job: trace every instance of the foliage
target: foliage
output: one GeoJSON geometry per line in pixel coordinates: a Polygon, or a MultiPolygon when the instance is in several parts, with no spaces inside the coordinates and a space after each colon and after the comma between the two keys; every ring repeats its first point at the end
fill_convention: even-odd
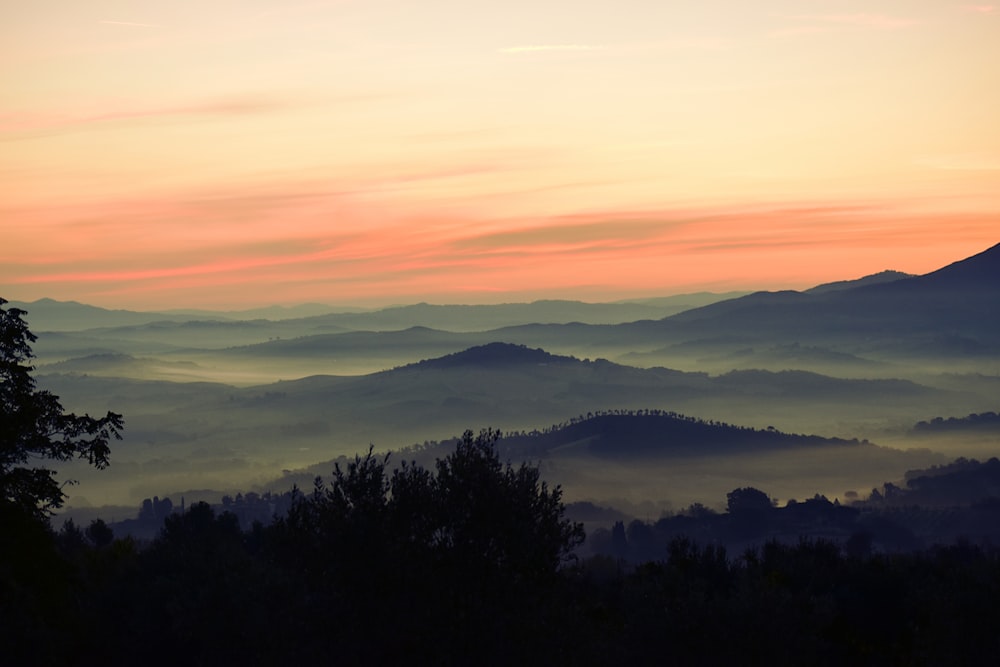
{"type": "MultiPolygon", "coordinates": [[[[405,462],[389,474],[388,458],[369,453],[343,466],[336,465],[329,486],[317,477],[312,494],[300,495],[288,514],[263,531],[264,550],[270,561],[298,578],[307,603],[305,618],[336,618],[345,637],[371,636],[371,618],[379,618],[385,626],[397,628],[391,637],[380,637],[375,646],[351,645],[342,656],[349,662],[393,663],[403,659],[414,646],[439,638],[442,646],[436,655],[465,656],[466,663],[489,643],[496,658],[518,663],[527,658],[521,654],[545,624],[536,619],[558,581],[560,569],[583,539],[582,525],[565,520],[560,488],[548,488],[535,466],[502,464],[495,448],[498,432],[488,430],[476,435],[467,430],[453,452],[437,462],[435,471],[405,462]]],[[[323,645],[330,631],[327,624],[313,628],[304,645],[323,645]]]]}
{"type": "Polygon", "coordinates": [[[748,512],[758,512],[772,510],[772,503],[767,494],[753,487],[744,487],[735,489],[727,494],[727,511],[731,514],[738,514],[748,512]]]}
{"type": "Polygon", "coordinates": [[[326,554],[339,554],[348,543],[351,557],[386,550],[449,560],[453,565],[515,574],[528,578],[553,574],[583,539],[582,526],[564,519],[560,487],[550,489],[535,466],[524,464],[518,467],[501,463],[495,446],[500,433],[488,429],[475,436],[467,430],[453,452],[436,463],[436,473],[406,462],[389,475],[388,456],[380,459],[370,451],[365,457],[357,457],[344,468],[337,464],[329,488],[317,477],[312,495],[301,496],[286,518],[278,519],[278,528],[318,542],[326,554]]]}
{"type": "MultiPolygon", "coordinates": [[[[149,664],[304,664],[335,659],[338,664],[780,664],[993,664],[1000,643],[994,630],[1000,621],[1000,551],[963,544],[889,555],[818,539],[786,543],[773,540],[731,555],[717,540],[677,536],[660,542],[657,525],[617,523],[620,541],[644,545],[650,554],[634,567],[604,555],[566,565],[567,550],[578,541],[576,525],[564,520],[557,489],[549,491],[528,467],[501,464],[492,445],[495,434],[463,435],[461,446],[431,470],[404,464],[389,473],[388,459],[371,453],[335,469],[329,484],[318,481],[311,495],[299,495],[288,516],[241,533],[235,516],[200,503],[167,518],[158,537],[141,551],[125,539],[97,547],[97,522],[84,532],[69,521],[57,535],[33,520],[25,534],[48,546],[44,560],[10,561],[18,576],[0,580],[0,610],[11,612],[2,626],[12,631],[3,655],[15,664],[133,664],[138,654],[149,664]],[[531,540],[541,540],[548,548],[521,550],[531,540]]],[[[767,513],[773,522],[812,516],[828,528],[856,512],[818,497],[767,513]]],[[[701,511],[671,517],[689,528],[700,521],[730,525],[734,516],[701,511]]]]}
{"type": "Polygon", "coordinates": [[[5,299],[0,298],[0,502],[9,503],[39,518],[45,517],[49,510],[60,507],[65,496],[53,470],[32,464],[37,460],[66,461],[79,457],[101,470],[108,465],[110,453],[109,440],[120,439],[124,423],[121,415],[109,411],[104,418],[66,414],[56,395],[38,388],[31,374],[34,369],[28,362],[34,356],[30,345],[38,339],[29,329],[22,317],[26,312],[16,308],[4,309],[5,299]]]}

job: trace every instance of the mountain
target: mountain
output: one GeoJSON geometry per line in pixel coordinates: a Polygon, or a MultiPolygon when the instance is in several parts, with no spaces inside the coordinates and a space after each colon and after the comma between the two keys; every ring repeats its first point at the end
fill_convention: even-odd
{"type": "MultiPolygon", "coordinates": [[[[648,313],[648,304],[641,311],[613,310],[628,304],[587,304],[555,301],[491,306],[437,306],[422,304],[363,313],[338,313],[300,319],[231,321],[158,321],[44,335],[36,347],[41,365],[97,354],[118,354],[197,364],[189,378],[252,385],[280,378],[291,379],[316,374],[366,374],[495,342],[518,344],[584,359],[601,358],[648,367],[656,366],[721,373],[736,369],[803,370],[838,377],[903,377],[920,380],[931,369],[979,373],[1000,363],[1000,245],[924,276],[902,277],[890,272],[806,291],[760,292],[717,302],[658,319],[598,324],[563,320],[574,316],[596,320],[648,313]],[[486,322],[534,321],[483,330],[486,322]],[[412,325],[413,321],[437,322],[440,326],[412,325]]],[[[112,314],[127,318],[138,315],[95,309],[106,320],[112,314]]],[[[55,304],[77,309],[90,309],[80,304],[55,304]]],[[[78,328],[85,322],[83,316],[73,319],[78,328]]]]}
{"type": "Polygon", "coordinates": [[[57,301],[46,297],[33,302],[10,301],[7,308],[16,307],[28,313],[25,317],[34,332],[53,331],[77,331],[99,327],[131,326],[144,324],[155,321],[178,321],[189,318],[180,315],[152,312],[140,312],[125,310],[110,310],[73,301],[57,301]]]}
{"type": "Polygon", "coordinates": [[[645,319],[657,319],[691,308],[730,298],[728,294],[699,293],[646,300],[609,303],[593,303],[565,300],[543,300],[526,303],[513,303],[482,305],[441,305],[424,303],[386,308],[374,311],[357,313],[334,313],[311,318],[303,322],[314,328],[329,326],[349,329],[382,331],[403,329],[416,326],[456,332],[474,332],[519,325],[580,322],[590,324],[614,324],[645,319]]]}
{"type": "Polygon", "coordinates": [[[913,278],[923,289],[948,290],[964,290],[994,294],[1000,291],[1000,243],[982,252],[963,260],[958,261],[931,273],[913,278]]]}
{"type": "Polygon", "coordinates": [[[369,309],[343,306],[333,306],[316,303],[305,303],[288,306],[274,305],[265,307],[228,311],[220,311],[201,309],[171,309],[163,312],[169,315],[179,315],[187,319],[216,320],[244,320],[265,319],[277,321],[281,320],[305,318],[340,312],[363,312],[369,309]]]}
{"type": "Polygon", "coordinates": [[[994,354],[1000,351],[1000,248],[999,244],[983,252],[925,275],[820,292],[761,292],[687,311],[661,320],[658,324],[663,338],[686,340],[717,335],[723,332],[738,332],[745,340],[764,340],[774,343],[797,342],[814,345],[835,344],[848,353],[865,347],[892,354],[894,346],[902,355],[973,353],[994,354]]]}
{"type": "Polygon", "coordinates": [[[867,285],[887,283],[902,279],[914,277],[916,275],[890,270],[886,270],[881,272],[863,277],[859,279],[839,281],[822,284],[809,289],[805,290],[806,293],[821,293],[853,288],[867,285]]]}
{"type": "MultiPolygon", "coordinates": [[[[326,306],[322,304],[302,304],[291,306],[274,306],[236,311],[218,311],[194,309],[177,309],[159,312],[143,312],[107,309],[71,301],[58,301],[46,298],[31,302],[11,302],[9,306],[28,311],[32,327],[35,331],[79,331],[98,329],[110,336],[153,338],[159,330],[162,334],[173,325],[179,327],[201,326],[203,336],[235,334],[243,342],[256,331],[267,330],[271,335],[298,336],[336,331],[355,330],[383,331],[404,329],[417,326],[459,332],[473,332],[523,324],[579,322],[594,324],[613,324],[644,319],[657,319],[688,309],[727,299],[742,293],[718,294],[703,292],[643,300],[608,303],[592,303],[564,300],[542,300],[533,302],[484,305],[439,305],[423,303],[374,309],[326,306]],[[241,327],[249,328],[250,334],[240,334],[241,327]]],[[[223,347],[213,342],[207,347],[223,347]]]]}

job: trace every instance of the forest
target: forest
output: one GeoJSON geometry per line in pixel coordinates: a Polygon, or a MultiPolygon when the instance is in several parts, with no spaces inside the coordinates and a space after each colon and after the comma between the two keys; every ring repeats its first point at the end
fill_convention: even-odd
{"type": "MultiPolygon", "coordinates": [[[[651,525],[636,521],[585,537],[594,544],[585,552],[583,524],[570,519],[559,488],[546,485],[535,466],[503,464],[496,451],[496,431],[470,432],[432,469],[410,464],[395,466],[371,452],[335,469],[329,480],[317,479],[312,490],[287,494],[287,511],[242,530],[237,513],[200,503],[184,509],[169,506],[154,540],[115,536],[101,519],[83,528],[67,520],[59,530],[4,501],[0,555],[0,606],[7,637],[4,656],[13,664],[267,664],[335,659],[340,664],[908,664],[990,664],[999,647],[1000,549],[965,539],[928,546],[885,543],[886,523],[861,530],[856,518],[865,511],[816,498],[778,509],[759,489],[743,488],[730,492],[725,514],[697,506],[651,525]],[[722,544],[734,540],[748,544],[737,551],[722,544]],[[820,528],[827,537],[805,535],[820,528]]],[[[970,512],[986,512],[995,531],[999,502],[970,512]]]]}

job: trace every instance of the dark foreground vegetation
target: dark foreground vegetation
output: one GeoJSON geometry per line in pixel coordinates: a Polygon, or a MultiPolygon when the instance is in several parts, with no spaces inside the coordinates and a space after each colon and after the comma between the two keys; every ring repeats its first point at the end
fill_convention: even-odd
{"type": "MultiPolygon", "coordinates": [[[[287,515],[243,531],[235,514],[200,503],[167,516],[158,537],[148,543],[116,538],[100,519],[83,530],[68,522],[57,532],[13,505],[4,504],[0,540],[0,606],[6,664],[123,664],[263,665],[334,661],[339,664],[820,664],[993,664],[1000,647],[1000,550],[964,542],[899,553],[874,553],[861,535],[842,543],[816,538],[787,543],[771,540],[737,553],[675,534],[647,559],[631,564],[615,555],[572,556],[583,538],[581,526],[566,519],[559,488],[548,489],[533,466],[502,464],[494,447],[496,432],[470,433],[432,470],[406,464],[395,469],[371,453],[335,471],[328,485],[319,480],[311,493],[298,495],[287,515]]],[[[729,515],[769,512],[766,496],[749,488],[731,493],[729,515]]]]}

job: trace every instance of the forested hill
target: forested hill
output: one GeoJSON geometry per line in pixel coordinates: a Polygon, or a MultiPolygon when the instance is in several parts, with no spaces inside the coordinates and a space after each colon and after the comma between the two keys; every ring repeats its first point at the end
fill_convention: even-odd
{"type": "Polygon", "coordinates": [[[592,413],[542,432],[509,434],[498,443],[508,455],[533,457],[546,456],[556,453],[563,455],[588,454],[604,458],[645,458],[695,454],[717,454],[802,447],[859,446],[869,444],[853,440],[784,433],[773,429],[758,429],[693,418],[675,413],[656,410],[617,411],[592,413]]]}
{"type": "Polygon", "coordinates": [[[945,433],[956,431],[968,431],[988,433],[1000,433],[1000,415],[996,412],[991,411],[982,413],[973,413],[961,418],[951,417],[947,418],[937,417],[929,421],[920,421],[913,427],[913,432],[918,435],[945,433]]]}

